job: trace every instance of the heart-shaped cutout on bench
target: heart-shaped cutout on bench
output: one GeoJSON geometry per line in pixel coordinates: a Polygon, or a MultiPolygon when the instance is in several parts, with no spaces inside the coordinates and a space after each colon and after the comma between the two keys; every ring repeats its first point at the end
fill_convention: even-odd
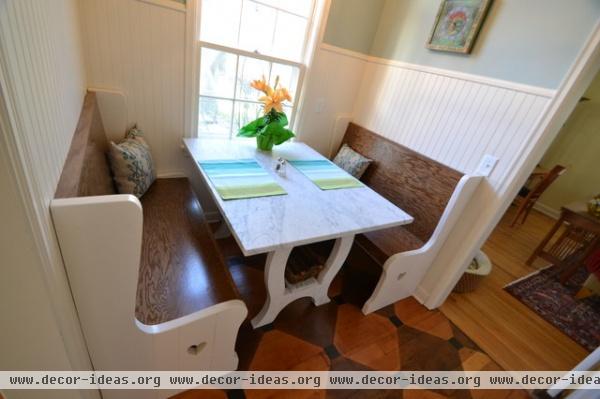
{"type": "Polygon", "coordinates": [[[198,355],[206,346],[207,344],[206,342],[202,342],[202,343],[195,345],[191,345],[187,350],[188,354],[194,355],[198,355]]]}

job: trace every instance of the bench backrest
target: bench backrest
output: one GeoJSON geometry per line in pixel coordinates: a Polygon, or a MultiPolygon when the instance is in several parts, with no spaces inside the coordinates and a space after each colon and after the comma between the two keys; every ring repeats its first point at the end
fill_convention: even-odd
{"type": "Polygon", "coordinates": [[[55,194],[55,198],[67,198],[116,194],[106,155],[108,148],[108,142],[101,118],[95,92],[88,92],[85,97],[79,121],[77,125],[55,194]]]}
{"type": "Polygon", "coordinates": [[[358,152],[374,161],[369,167],[361,180],[384,197],[414,217],[414,222],[404,227],[421,240],[427,242],[433,233],[458,182],[462,178],[463,174],[451,168],[353,123],[349,123],[342,142],[347,144],[358,152]]]}

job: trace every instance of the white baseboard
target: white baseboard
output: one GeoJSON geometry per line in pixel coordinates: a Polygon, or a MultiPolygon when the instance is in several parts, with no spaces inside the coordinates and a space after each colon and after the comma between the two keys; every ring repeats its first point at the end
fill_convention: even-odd
{"type": "Polygon", "coordinates": [[[542,203],[538,202],[536,202],[533,208],[538,211],[554,219],[559,219],[560,215],[560,211],[553,208],[542,203]]]}

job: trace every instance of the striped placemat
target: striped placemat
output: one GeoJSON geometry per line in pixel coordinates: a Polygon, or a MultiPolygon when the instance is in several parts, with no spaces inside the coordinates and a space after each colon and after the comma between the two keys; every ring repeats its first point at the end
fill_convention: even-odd
{"type": "Polygon", "coordinates": [[[279,185],[275,181],[254,159],[245,159],[241,160],[224,160],[206,161],[198,162],[200,166],[204,171],[223,200],[261,197],[287,194],[285,190],[279,185]]]}
{"type": "Polygon", "coordinates": [[[323,190],[350,188],[364,187],[364,184],[330,161],[328,160],[290,160],[289,162],[310,180],[323,190]]]}

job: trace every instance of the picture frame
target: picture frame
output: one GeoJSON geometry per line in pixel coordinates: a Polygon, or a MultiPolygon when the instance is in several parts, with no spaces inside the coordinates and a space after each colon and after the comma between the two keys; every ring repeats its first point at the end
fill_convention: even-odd
{"type": "Polygon", "coordinates": [[[432,50],[452,52],[466,54],[471,53],[474,44],[485,19],[494,0],[443,0],[440,6],[426,46],[432,50]]]}

